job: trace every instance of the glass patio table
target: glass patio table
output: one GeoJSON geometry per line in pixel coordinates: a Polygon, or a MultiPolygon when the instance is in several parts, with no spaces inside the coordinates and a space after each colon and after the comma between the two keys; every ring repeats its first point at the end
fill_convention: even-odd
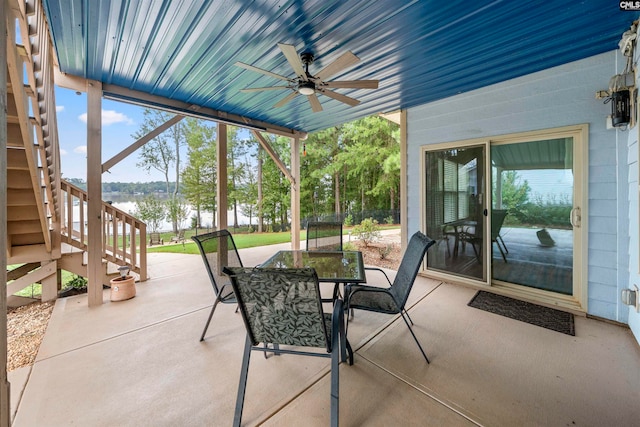
{"type": "Polygon", "coordinates": [[[318,281],[325,283],[364,283],[366,279],[363,260],[362,253],[358,251],[314,251],[292,250],[281,250],[260,265],[260,267],[269,268],[294,268],[311,267],[315,269],[318,276],[318,281]]]}

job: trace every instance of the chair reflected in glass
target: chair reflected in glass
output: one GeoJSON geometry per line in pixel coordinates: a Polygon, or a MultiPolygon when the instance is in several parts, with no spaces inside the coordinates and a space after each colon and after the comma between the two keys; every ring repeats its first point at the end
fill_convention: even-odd
{"type": "Polygon", "coordinates": [[[228,230],[220,230],[200,235],[192,236],[200,251],[215,294],[215,299],[210,313],[204,329],[199,341],[203,341],[208,328],[218,303],[231,304],[236,304],[236,300],[229,277],[222,272],[224,267],[243,267],[242,263],[237,251],[232,235],[228,230]]]}
{"type": "MultiPolygon", "coordinates": [[[[392,284],[387,275],[381,270],[387,282],[383,287],[360,284],[350,284],[345,287],[345,309],[358,309],[388,314],[399,314],[403,319],[426,361],[430,363],[426,354],[412,329],[413,322],[405,308],[405,305],[427,251],[436,242],[418,231],[411,238],[392,284]]],[[[347,326],[349,321],[347,318],[347,326]]]]}
{"type": "Polygon", "coordinates": [[[277,355],[288,354],[331,358],[331,426],[337,426],[339,418],[339,360],[353,364],[353,353],[346,338],[344,322],[343,300],[337,300],[333,307],[333,313],[323,313],[317,274],[313,268],[289,268],[285,269],[263,268],[225,268],[224,272],[230,276],[247,332],[233,425],[238,427],[241,423],[251,351],[272,352],[277,355]],[[317,351],[301,350],[298,347],[310,347],[324,350],[317,351]]]}
{"type": "MultiPolygon", "coordinates": [[[[506,256],[509,252],[500,233],[505,219],[508,213],[508,210],[491,210],[491,242],[496,244],[505,263],[507,262],[506,256]]],[[[471,244],[474,253],[478,262],[482,262],[481,258],[482,250],[482,242],[483,240],[481,222],[478,222],[478,225],[465,229],[465,231],[460,234],[460,238],[463,243],[467,242],[471,244]]]]}
{"type": "Polygon", "coordinates": [[[306,245],[306,251],[313,251],[320,250],[329,251],[343,251],[343,245],[342,222],[310,222],[307,224],[306,245]]]}
{"type": "MultiPolygon", "coordinates": [[[[307,224],[306,237],[306,251],[343,251],[343,245],[342,222],[310,222],[307,224]]],[[[334,287],[332,298],[322,300],[325,302],[334,301],[339,295],[339,285],[337,282],[334,287]]]]}

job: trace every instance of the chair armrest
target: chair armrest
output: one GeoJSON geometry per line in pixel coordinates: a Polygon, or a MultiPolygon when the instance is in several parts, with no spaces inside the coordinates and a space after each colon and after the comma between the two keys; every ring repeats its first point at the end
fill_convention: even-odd
{"type": "Polygon", "coordinates": [[[390,286],[391,286],[391,282],[387,274],[381,269],[377,267],[365,267],[365,271],[367,270],[374,271],[378,271],[382,273],[390,286]]]}

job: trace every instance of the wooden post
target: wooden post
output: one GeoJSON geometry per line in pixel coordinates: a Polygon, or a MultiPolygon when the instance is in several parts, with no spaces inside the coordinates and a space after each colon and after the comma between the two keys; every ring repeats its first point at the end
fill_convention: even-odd
{"type": "Polygon", "coordinates": [[[88,196],[87,211],[88,263],[88,303],[90,307],[103,304],[102,261],[102,202],[101,179],[102,172],[101,149],[102,142],[101,127],[101,121],[102,89],[101,82],[95,81],[88,81],[87,94],[87,192],[88,196]]]}
{"type": "Polygon", "coordinates": [[[300,138],[297,136],[291,139],[291,174],[293,178],[291,185],[291,234],[292,250],[300,250],[300,138]]]}
{"type": "Polygon", "coordinates": [[[407,110],[401,110],[400,115],[400,140],[401,160],[400,183],[400,208],[401,238],[401,246],[403,254],[408,242],[408,233],[407,224],[408,220],[407,201],[407,158],[408,154],[407,145],[407,110]]]}
{"type": "Polygon", "coordinates": [[[6,0],[0,0],[0,237],[0,282],[3,286],[0,295],[0,427],[8,427],[10,423],[10,385],[8,381],[7,368],[8,339],[7,334],[7,292],[6,288],[7,278],[6,270],[7,266],[7,221],[7,65],[7,44],[6,21],[11,18],[7,16],[9,9],[6,0]]]}
{"type": "Polygon", "coordinates": [[[228,176],[227,171],[227,147],[228,143],[227,134],[227,125],[223,123],[218,123],[217,142],[217,224],[218,230],[228,228],[228,223],[227,212],[228,208],[227,195],[228,192],[227,183],[228,176]]]}

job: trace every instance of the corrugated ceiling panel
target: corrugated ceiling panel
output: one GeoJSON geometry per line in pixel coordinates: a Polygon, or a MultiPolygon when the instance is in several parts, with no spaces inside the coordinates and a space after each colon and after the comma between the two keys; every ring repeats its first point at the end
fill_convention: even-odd
{"type": "Polygon", "coordinates": [[[392,0],[294,0],[218,1],[43,0],[51,25],[54,41],[62,71],[120,86],[304,131],[314,131],[366,115],[418,105],[614,49],[621,36],[638,14],[619,10],[618,3],[609,0],[532,2],[492,1],[467,2],[442,0],[403,2],[392,0]],[[288,91],[241,93],[242,88],[281,85],[281,80],[235,67],[235,61],[241,61],[284,76],[293,77],[293,72],[277,46],[279,42],[293,44],[299,52],[312,51],[317,59],[310,67],[312,75],[349,50],[360,56],[361,62],[333,76],[330,80],[379,79],[380,87],[376,90],[337,89],[336,92],[359,99],[362,104],[352,107],[319,94],[324,111],[312,113],[306,98],[299,96],[282,108],[272,108],[288,91]]]}

